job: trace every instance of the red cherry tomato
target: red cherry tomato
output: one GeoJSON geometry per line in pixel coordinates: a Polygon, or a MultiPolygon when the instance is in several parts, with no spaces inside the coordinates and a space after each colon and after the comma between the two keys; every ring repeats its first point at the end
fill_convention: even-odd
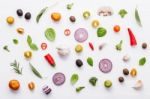
{"type": "Polygon", "coordinates": [[[71,31],[68,29],[65,29],[64,33],[67,37],[68,36],[71,34],[71,31]]]}
{"type": "Polygon", "coordinates": [[[48,49],[47,48],[47,44],[46,43],[42,43],[41,45],[41,49],[44,50],[48,49]]]}
{"type": "Polygon", "coordinates": [[[115,25],[113,29],[115,33],[116,32],[119,32],[120,30],[120,26],[119,25],[115,25]]]}

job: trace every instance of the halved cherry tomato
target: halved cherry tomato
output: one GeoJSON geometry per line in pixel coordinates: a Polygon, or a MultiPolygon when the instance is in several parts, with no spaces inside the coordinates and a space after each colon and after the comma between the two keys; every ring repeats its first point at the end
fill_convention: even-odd
{"type": "Polygon", "coordinates": [[[42,43],[41,45],[41,49],[44,50],[48,49],[47,48],[47,44],[46,43],[42,43]]]}
{"type": "Polygon", "coordinates": [[[116,32],[119,32],[120,30],[120,26],[119,25],[115,25],[113,29],[115,33],[116,32]]]}
{"type": "Polygon", "coordinates": [[[71,34],[71,31],[68,29],[65,29],[64,33],[67,37],[68,36],[71,34]]]}

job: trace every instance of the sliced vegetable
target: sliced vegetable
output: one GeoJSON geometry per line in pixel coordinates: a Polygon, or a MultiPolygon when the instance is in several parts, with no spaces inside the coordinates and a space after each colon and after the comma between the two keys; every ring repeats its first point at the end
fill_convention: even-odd
{"type": "Polygon", "coordinates": [[[46,36],[47,40],[52,41],[54,41],[56,37],[56,33],[54,29],[52,28],[47,28],[45,32],[45,38],[46,36]]]}
{"type": "Polygon", "coordinates": [[[122,40],[119,42],[120,43],[115,46],[116,48],[116,50],[121,51],[122,50],[122,46],[123,40],[122,40]]]}
{"type": "Polygon", "coordinates": [[[71,84],[73,84],[77,83],[77,82],[79,78],[78,74],[73,74],[71,77],[70,82],[71,80],[71,84]]]}
{"type": "Polygon", "coordinates": [[[101,61],[100,59],[99,66],[100,71],[104,72],[102,73],[107,73],[111,72],[112,68],[112,64],[111,60],[107,59],[102,59],[101,61]]]}
{"type": "Polygon", "coordinates": [[[128,30],[128,31],[130,39],[130,45],[132,46],[136,46],[137,44],[136,38],[135,37],[133,33],[129,27],[128,30]]]}
{"type": "Polygon", "coordinates": [[[146,63],[146,59],[147,58],[143,57],[139,60],[139,65],[142,66],[146,63]]]}
{"type": "Polygon", "coordinates": [[[42,43],[41,45],[41,49],[44,50],[48,49],[47,48],[47,44],[46,43],[42,43]]]}
{"type": "Polygon", "coordinates": [[[87,63],[91,66],[93,66],[93,59],[90,57],[87,58],[87,63]]]}
{"type": "Polygon", "coordinates": [[[53,76],[53,83],[58,86],[62,85],[63,83],[64,85],[65,79],[65,75],[63,73],[57,72],[59,73],[55,73],[53,76]]]}
{"type": "Polygon", "coordinates": [[[119,14],[123,19],[128,12],[124,9],[120,9],[119,14]]]}
{"type": "Polygon", "coordinates": [[[89,83],[94,86],[96,86],[96,84],[98,80],[96,77],[92,77],[89,79],[89,83]]]}
{"type": "Polygon", "coordinates": [[[135,10],[135,17],[136,21],[141,28],[142,26],[141,19],[140,18],[137,7],[135,10]]]}
{"type": "Polygon", "coordinates": [[[36,19],[37,24],[44,13],[45,13],[48,8],[49,7],[44,7],[39,13],[36,18],[36,19]]]}
{"type": "Polygon", "coordinates": [[[83,86],[78,87],[76,88],[76,92],[78,92],[82,91],[85,87],[83,86]]]}
{"type": "Polygon", "coordinates": [[[97,29],[97,35],[98,37],[102,37],[106,35],[107,31],[105,28],[101,27],[97,29]]]}
{"type": "Polygon", "coordinates": [[[89,43],[89,48],[90,46],[91,50],[94,50],[94,47],[92,43],[90,41],[89,43]]]}
{"type": "Polygon", "coordinates": [[[41,74],[40,75],[40,71],[39,73],[36,68],[30,63],[29,64],[29,65],[32,71],[37,77],[42,78],[43,78],[41,74]]]}

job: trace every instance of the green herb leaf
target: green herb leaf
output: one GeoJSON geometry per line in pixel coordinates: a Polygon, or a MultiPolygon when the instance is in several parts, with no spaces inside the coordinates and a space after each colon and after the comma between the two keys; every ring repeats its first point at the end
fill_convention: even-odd
{"type": "Polygon", "coordinates": [[[29,65],[32,71],[37,77],[42,78],[41,74],[37,71],[35,67],[30,63],[29,64],[29,65]]]}
{"type": "Polygon", "coordinates": [[[30,35],[27,36],[27,42],[29,46],[32,42],[32,37],[31,39],[30,35]]]}
{"type": "Polygon", "coordinates": [[[46,7],[42,9],[39,13],[36,18],[36,19],[37,24],[44,13],[45,13],[48,8],[49,7],[46,7]]]}
{"type": "Polygon", "coordinates": [[[3,48],[5,51],[10,52],[10,50],[9,50],[7,45],[6,44],[3,48]]]}
{"type": "Polygon", "coordinates": [[[13,39],[13,43],[17,45],[18,44],[18,40],[17,39],[13,39]]]}
{"type": "Polygon", "coordinates": [[[70,10],[71,10],[74,4],[75,3],[70,3],[72,4],[67,4],[67,9],[70,10]]]}
{"type": "Polygon", "coordinates": [[[124,9],[122,9],[119,11],[119,14],[123,19],[127,13],[128,12],[124,9]]]}
{"type": "Polygon", "coordinates": [[[56,34],[54,29],[52,28],[47,28],[45,32],[45,37],[50,41],[54,41],[56,37],[56,34]]]}
{"type": "Polygon", "coordinates": [[[84,86],[81,86],[76,88],[76,92],[79,92],[85,88],[84,86]]]}
{"type": "Polygon", "coordinates": [[[122,39],[119,43],[119,44],[116,45],[116,50],[121,51],[122,49],[122,45],[123,41],[122,39]]]}
{"type": "Polygon", "coordinates": [[[87,58],[87,63],[91,66],[93,66],[93,59],[90,57],[87,58]]]}
{"type": "Polygon", "coordinates": [[[71,84],[75,84],[78,80],[79,78],[78,74],[73,74],[71,77],[70,82],[71,80],[71,84]]]}
{"type": "Polygon", "coordinates": [[[19,65],[21,65],[15,60],[14,62],[10,64],[10,67],[11,65],[16,73],[21,75],[22,73],[22,67],[21,69],[19,65]]]}
{"type": "Polygon", "coordinates": [[[102,37],[106,35],[107,31],[105,28],[101,27],[97,29],[97,35],[98,37],[102,37]]]}
{"type": "Polygon", "coordinates": [[[96,82],[99,80],[95,77],[92,77],[89,79],[89,83],[94,86],[96,86],[96,82]]]}
{"type": "Polygon", "coordinates": [[[139,65],[142,66],[146,63],[146,59],[147,58],[143,57],[139,60],[139,65]]]}
{"type": "Polygon", "coordinates": [[[29,46],[32,50],[37,51],[38,49],[37,45],[33,43],[32,44],[32,39],[28,34],[27,38],[27,42],[29,46]]]}
{"type": "Polygon", "coordinates": [[[138,24],[138,25],[142,27],[141,21],[138,11],[137,7],[135,10],[135,17],[136,21],[138,24]]]}

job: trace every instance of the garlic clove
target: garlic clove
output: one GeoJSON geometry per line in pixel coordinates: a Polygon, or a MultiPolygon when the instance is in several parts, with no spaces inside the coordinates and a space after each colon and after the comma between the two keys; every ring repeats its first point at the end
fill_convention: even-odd
{"type": "Polygon", "coordinates": [[[127,54],[123,56],[123,60],[124,62],[128,62],[130,60],[130,56],[127,54]]]}
{"type": "Polygon", "coordinates": [[[134,89],[138,90],[142,88],[143,86],[143,84],[141,80],[138,80],[133,87],[134,89]]]}

